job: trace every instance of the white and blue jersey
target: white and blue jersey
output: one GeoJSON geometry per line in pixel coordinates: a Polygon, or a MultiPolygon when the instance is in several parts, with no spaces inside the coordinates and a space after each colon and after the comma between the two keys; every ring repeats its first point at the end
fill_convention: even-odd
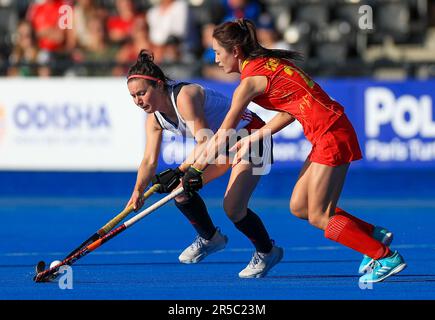
{"type": "MultiPolygon", "coordinates": [[[[230,108],[231,104],[231,100],[222,94],[214,90],[208,88],[204,88],[204,106],[203,104],[205,119],[210,129],[214,133],[218,130],[230,108]]],[[[169,89],[170,98],[177,117],[177,123],[174,123],[163,114],[157,111],[153,113],[162,129],[170,131],[177,135],[188,137],[192,137],[193,136],[186,124],[186,122],[180,114],[176,103],[178,94],[183,86],[189,84],[189,83],[182,82],[172,86],[169,89]]],[[[246,109],[243,114],[241,119],[236,128],[237,130],[245,127],[253,120],[253,114],[250,110],[246,109]]]]}

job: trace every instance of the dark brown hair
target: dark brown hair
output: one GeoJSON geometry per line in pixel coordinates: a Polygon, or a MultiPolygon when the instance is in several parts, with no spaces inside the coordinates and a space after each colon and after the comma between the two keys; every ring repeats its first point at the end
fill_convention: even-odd
{"type": "Polygon", "coordinates": [[[245,58],[267,57],[271,57],[289,60],[302,60],[303,58],[301,53],[289,50],[275,49],[268,49],[261,46],[257,39],[255,24],[251,21],[243,18],[232,21],[225,22],[219,25],[214,29],[213,36],[217,41],[226,51],[231,52],[232,49],[239,46],[245,58]]]}
{"type": "MultiPolygon", "coordinates": [[[[139,75],[150,76],[158,79],[162,81],[166,90],[169,85],[169,82],[172,82],[173,80],[166,76],[159,66],[154,63],[154,57],[152,53],[144,49],[142,49],[138,55],[136,63],[129,68],[127,77],[134,75],[139,75]]],[[[147,80],[151,86],[156,87],[157,85],[157,81],[147,80]]]]}

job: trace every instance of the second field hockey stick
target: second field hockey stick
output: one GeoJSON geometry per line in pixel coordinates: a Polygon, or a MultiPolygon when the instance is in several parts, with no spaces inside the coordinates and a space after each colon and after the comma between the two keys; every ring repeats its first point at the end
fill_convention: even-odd
{"type": "Polygon", "coordinates": [[[84,256],[93,251],[109,240],[122,232],[140,220],[182,193],[184,191],[183,188],[179,188],[170,194],[155,203],[146,209],[131,218],[118,227],[112,230],[102,237],[93,242],[85,247],[81,249],[71,256],[68,257],[53,267],[43,271],[37,273],[33,279],[36,282],[42,282],[47,281],[48,278],[57,272],[58,272],[61,267],[65,265],[71,265],[84,256]]]}

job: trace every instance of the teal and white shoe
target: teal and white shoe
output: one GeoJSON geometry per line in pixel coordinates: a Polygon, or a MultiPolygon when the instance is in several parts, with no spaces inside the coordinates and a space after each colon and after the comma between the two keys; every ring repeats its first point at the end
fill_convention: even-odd
{"type": "Polygon", "coordinates": [[[374,260],[367,269],[367,273],[359,278],[359,283],[371,283],[380,282],[393,275],[398,273],[406,268],[406,264],[402,256],[395,250],[392,255],[378,260],[374,260]]]}
{"type": "MultiPolygon", "coordinates": [[[[391,246],[390,245],[393,239],[393,233],[388,230],[384,228],[379,226],[375,226],[373,233],[373,237],[387,246],[391,246]]],[[[360,264],[358,271],[360,274],[364,274],[366,271],[370,264],[373,260],[372,258],[366,255],[365,254],[362,261],[360,264]]]]}

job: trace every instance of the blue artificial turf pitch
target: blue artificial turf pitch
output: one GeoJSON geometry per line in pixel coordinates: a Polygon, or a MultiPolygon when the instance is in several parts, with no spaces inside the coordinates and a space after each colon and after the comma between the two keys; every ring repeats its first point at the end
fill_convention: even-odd
{"type": "MultiPolygon", "coordinates": [[[[226,217],[221,205],[226,177],[214,182],[201,191],[214,221],[230,239],[225,250],[210,256],[198,264],[186,265],[178,263],[178,255],[195,237],[194,230],[171,202],[145,218],[73,265],[73,289],[61,289],[58,283],[33,283],[33,267],[39,260],[52,261],[63,257],[123,209],[134,181],[134,173],[108,176],[88,173],[52,174],[30,174],[22,178],[19,173],[2,173],[3,181],[15,181],[15,185],[1,185],[0,214],[2,220],[0,239],[0,300],[42,299],[67,300],[192,300],[252,300],[326,300],[346,299],[379,300],[432,300],[435,296],[435,201],[434,172],[350,171],[339,205],[345,210],[369,222],[386,227],[395,233],[392,248],[400,251],[409,266],[402,272],[380,283],[364,288],[359,287],[357,268],[363,256],[323,237],[323,233],[291,215],[288,209],[288,200],[298,172],[279,172],[263,178],[252,199],[250,207],[261,216],[275,242],[285,250],[283,261],[270,271],[267,277],[260,279],[238,279],[238,272],[244,268],[253,254],[253,247],[226,217]],[[62,192],[53,188],[60,181],[59,188],[65,187],[62,192]],[[119,189],[110,190],[111,181],[119,189]],[[98,186],[104,186],[97,193],[98,186]]],[[[148,200],[145,207],[158,199],[157,195],[148,200]]]]}

